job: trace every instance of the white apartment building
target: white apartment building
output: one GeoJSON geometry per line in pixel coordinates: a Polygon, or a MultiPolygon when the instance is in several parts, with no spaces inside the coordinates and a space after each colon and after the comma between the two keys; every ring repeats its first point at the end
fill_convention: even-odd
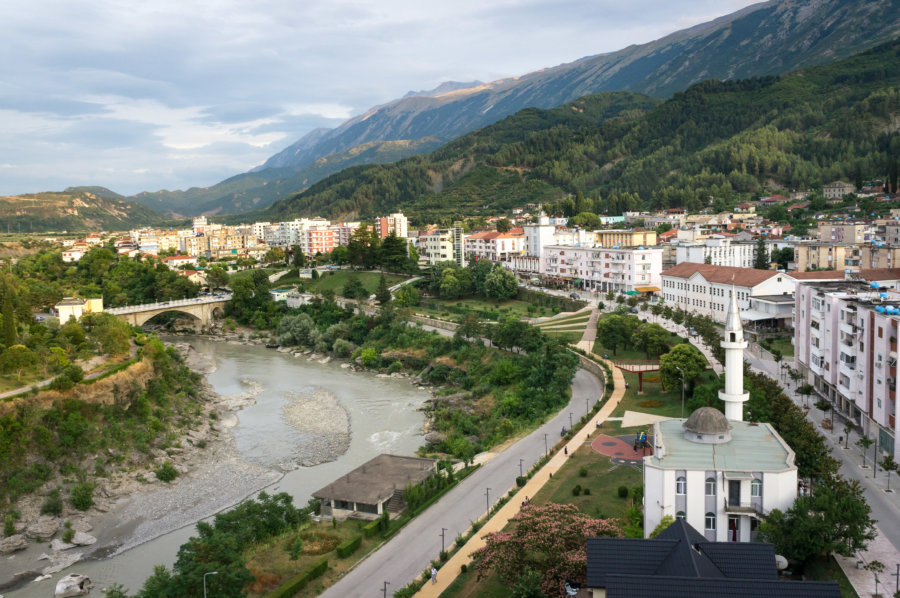
{"type": "Polygon", "coordinates": [[[714,235],[701,243],[679,243],[676,247],[676,265],[684,262],[707,263],[718,266],[724,266],[744,268],[752,268],[755,256],[755,242],[736,242],[729,238],[719,235],[714,235]]]}
{"type": "Polygon", "coordinates": [[[494,262],[509,262],[513,256],[525,255],[526,240],[524,233],[500,232],[492,231],[467,235],[464,242],[465,252],[467,260],[478,259],[484,259],[494,262]]]}
{"type": "Polygon", "coordinates": [[[621,291],[658,292],[661,286],[662,258],[663,249],[659,248],[634,248],[616,249],[597,247],[584,247],[568,245],[552,245],[545,247],[543,259],[545,269],[542,273],[545,278],[562,282],[570,282],[583,289],[601,292],[612,291],[621,291]]]}
{"type": "Polygon", "coordinates": [[[393,233],[398,237],[404,238],[408,238],[408,219],[402,213],[398,212],[385,217],[375,218],[375,231],[380,238],[384,238],[393,233]]]}
{"type": "Polygon", "coordinates": [[[467,262],[465,252],[465,240],[467,236],[463,231],[461,226],[454,226],[454,228],[431,231],[419,235],[417,250],[420,256],[420,260],[429,265],[434,265],[440,262],[449,261],[454,261],[460,266],[466,266],[467,262]]]}
{"type": "Polygon", "coordinates": [[[900,269],[890,270],[861,271],[859,279],[853,280],[799,284],[796,293],[794,343],[796,365],[818,394],[831,401],[837,411],[856,422],[870,438],[877,439],[880,451],[900,457],[895,441],[898,430],[896,421],[897,341],[900,324],[900,293],[896,290],[900,281],[900,269]]]}

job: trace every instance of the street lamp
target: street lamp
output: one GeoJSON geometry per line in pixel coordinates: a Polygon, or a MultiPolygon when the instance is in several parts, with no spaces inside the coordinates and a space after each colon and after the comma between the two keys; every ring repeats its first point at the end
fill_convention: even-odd
{"type": "Polygon", "coordinates": [[[441,552],[442,556],[445,551],[445,533],[448,529],[442,527],[441,530],[442,547],[441,552]]]}
{"type": "Polygon", "coordinates": [[[206,580],[207,576],[212,575],[216,575],[219,573],[216,571],[212,571],[214,572],[210,572],[204,573],[203,578],[203,592],[204,598],[208,597],[207,596],[206,580]]]}
{"type": "Polygon", "coordinates": [[[685,374],[682,368],[678,366],[675,366],[676,369],[680,371],[682,379],[682,396],[681,415],[681,419],[684,419],[685,394],[685,374]]]}
{"type": "Polygon", "coordinates": [[[572,418],[573,415],[572,412],[569,413],[570,425],[570,431],[573,427],[572,418]]]}
{"type": "Polygon", "coordinates": [[[387,586],[391,584],[389,583],[391,582],[385,581],[383,583],[383,598],[387,598],[387,586]]]}
{"type": "Polygon", "coordinates": [[[519,460],[520,477],[522,477],[524,476],[523,469],[523,460],[521,457],[519,460]]]}
{"type": "Polygon", "coordinates": [[[485,494],[486,498],[486,507],[487,515],[491,514],[490,513],[490,502],[489,497],[490,489],[489,486],[486,490],[485,494]]]}
{"type": "Polygon", "coordinates": [[[546,457],[549,452],[548,445],[548,434],[546,433],[544,433],[545,447],[545,455],[546,457]]]}

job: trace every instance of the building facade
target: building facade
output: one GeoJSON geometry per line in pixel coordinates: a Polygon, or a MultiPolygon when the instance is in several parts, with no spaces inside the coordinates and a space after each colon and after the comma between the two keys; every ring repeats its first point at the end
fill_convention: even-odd
{"type": "Polygon", "coordinates": [[[594,290],[599,292],[618,291],[658,292],[661,288],[662,256],[662,248],[624,249],[613,249],[597,247],[584,247],[565,245],[546,246],[543,259],[545,263],[544,278],[549,280],[571,283],[585,290],[594,290]]]}
{"type": "Polygon", "coordinates": [[[399,237],[404,238],[408,238],[408,219],[402,213],[398,212],[384,217],[376,218],[375,223],[375,231],[379,238],[384,238],[388,236],[392,233],[399,237]]]}
{"type": "Polygon", "coordinates": [[[731,239],[719,235],[715,235],[700,243],[690,243],[678,244],[675,248],[676,254],[675,261],[676,265],[683,262],[706,263],[718,266],[725,266],[745,268],[753,268],[755,253],[755,242],[735,242],[731,239]]]}

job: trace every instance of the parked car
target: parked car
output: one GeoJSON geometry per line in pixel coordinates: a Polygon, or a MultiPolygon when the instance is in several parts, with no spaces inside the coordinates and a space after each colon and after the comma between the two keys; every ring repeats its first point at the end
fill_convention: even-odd
{"type": "Polygon", "coordinates": [[[570,298],[575,299],[575,300],[580,299],[579,295],[577,293],[573,292],[569,294],[570,298]]]}

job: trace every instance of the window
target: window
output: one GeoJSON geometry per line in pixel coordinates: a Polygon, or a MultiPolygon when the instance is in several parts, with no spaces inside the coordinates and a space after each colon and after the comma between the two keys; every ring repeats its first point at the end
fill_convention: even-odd
{"type": "Polygon", "coordinates": [[[683,476],[679,476],[676,481],[676,495],[686,495],[686,478],[683,476]]]}
{"type": "Polygon", "coordinates": [[[762,479],[753,479],[751,483],[751,497],[762,497],[762,479]]]}
{"type": "Polygon", "coordinates": [[[684,520],[686,516],[685,512],[683,511],[678,511],[676,514],[676,519],[679,519],[684,520]]]}
{"type": "Polygon", "coordinates": [[[716,518],[715,514],[711,512],[707,512],[705,516],[705,530],[716,530],[716,518]]]}
{"type": "Polygon", "coordinates": [[[716,479],[711,477],[706,479],[705,486],[705,492],[706,496],[716,496],[716,479]]]}

